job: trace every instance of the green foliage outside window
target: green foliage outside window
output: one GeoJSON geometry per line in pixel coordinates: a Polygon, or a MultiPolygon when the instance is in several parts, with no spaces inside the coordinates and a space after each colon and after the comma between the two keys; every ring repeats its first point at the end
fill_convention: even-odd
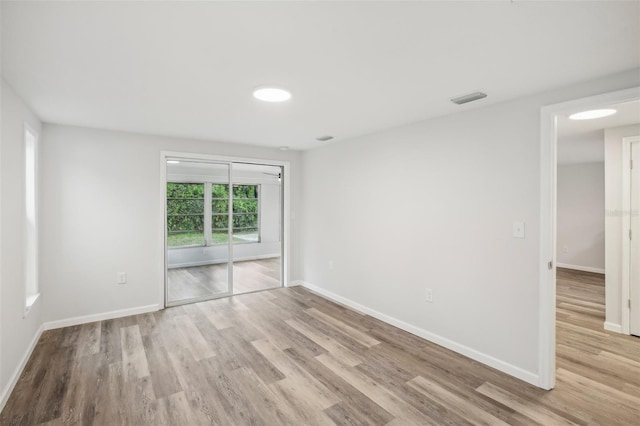
{"type": "Polygon", "coordinates": [[[194,245],[204,245],[204,184],[180,183],[167,183],[167,220],[169,240],[169,246],[194,245]]]}
{"type": "MultiPolygon", "coordinates": [[[[204,245],[204,205],[205,199],[204,184],[180,183],[167,183],[167,217],[169,241],[169,247],[196,245],[204,245]]],[[[258,242],[258,185],[233,185],[233,242],[258,242]]],[[[228,184],[211,184],[211,208],[212,214],[211,244],[222,244],[228,242],[228,184]]]]}

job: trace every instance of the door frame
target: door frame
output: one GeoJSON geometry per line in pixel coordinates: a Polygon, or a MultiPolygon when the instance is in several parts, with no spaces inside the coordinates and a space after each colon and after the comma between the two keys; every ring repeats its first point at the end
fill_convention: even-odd
{"type": "Polygon", "coordinates": [[[631,224],[631,188],[630,184],[631,176],[631,169],[625,165],[630,164],[631,158],[631,150],[632,144],[638,144],[640,147],[640,136],[623,137],[622,156],[622,231],[623,235],[622,242],[622,272],[621,295],[621,326],[623,334],[630,335],[630,308],[628,302],[631,298],[631,279],[630,275],[631,261],[631,245],[625,231],[630,230],[631,224]]]}
{"type": "MultiPolygon", "coordinates": [[[[290,286],[290,195],[290,162],[286,161],[227,156],[176,151],[161,151],[159,160],[160,170],[160,210],[162,217],[159,233],[161,251],[158,252],[159,266],[162,270],[161,274],[162,278],[159,290],[159,306],[166,307],[168,302],[166,293],[167,285],[167,263],[166,216],[166,191],[167,171],[166,162],[168,158],[176,159],[208,161],[222,163],[240,163],[260,165],[266,165],[282,167],[283,179],[282,191],[283,195],[282,206],[282,246],[281,250],[282,258],[281,264],[282,271],[281,278],[282,286],[286,287],[290,286]]],[[[232,262],[233,247],[231,243],[229,256],[232,262]]],[[[233,168],[230,164],[230,179],[233,178],[233,168]]],[[[220,297],[231,296],[233,294],[222,293],[220,297]]],[[[206,297],[202,300],[208,300],[212,297],[206,297]]]]}
{"type": "Polygon", "coordinates": [[[540,121],[540,245],[539,276],[540,280],[539,291],[538,378],[540,387],[544,389],[551,389],[555,387],[556,354],[555,312],[556,308],[556,237],[557,191],[557,115],[563,113],[640,99],[640,86],[545,106],[541,108],[540,121]]]}

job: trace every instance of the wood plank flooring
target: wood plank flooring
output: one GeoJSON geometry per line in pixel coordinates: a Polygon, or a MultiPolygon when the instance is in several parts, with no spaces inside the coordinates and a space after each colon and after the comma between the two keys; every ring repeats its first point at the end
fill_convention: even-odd
{"type": "Polygon", "coordinates": [[[163,311],[44,332],[0,419],[2,425],[299,425],[554,425],[567,424],[636,425],[640,416],[640,340],[603,331],[603,284],[600,276],[558,271],[558,388],[546,392],[370,317],[338,305],[300,287],[284,288],[172,308],[163,311]]]}
{"type": "MultiPolygon", "coordinates": [[[[170,302],[224,293],[228,291],[228,278],[227,263],[201,266],[168,269],[168,298],[170,302]]],[[[234,262],[233,267],[234,294],[241,294],[254,291],[276,288],[281,286],[280,271],[280,257],[234,262]]]]}
{"type": "Polygon", "coordinates": [[[592,423],[629,425],[640,424],[640,338],[609,332],[603,329],[605,318],[604,275],[559,268],[557,273],[556,320],[557,343],[556,348],[557,387],[546,396],[546,400],[561,404],[571,404],[576,415],[592,423]],[[610,418],[594,415],[594,410],[605,411],[610,418]]]}

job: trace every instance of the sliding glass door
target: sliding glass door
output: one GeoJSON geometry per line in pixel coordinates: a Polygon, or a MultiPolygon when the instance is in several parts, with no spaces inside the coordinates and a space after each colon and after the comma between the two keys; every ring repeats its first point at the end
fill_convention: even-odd
{"type": "Polygon", "coordinates": [[[180,158],[169,158],[166,162],[166,206],[165,210],[166,236],[166,305],[170,306],[278,287],[282,286],[283,240],[282,167],[276,166],[236,163],[213,162],[180,158]]]}
{"type": "Polygon", "coordinates": [[[167,161],[166,208],[167,285],[166,300],[168,306],[232,294],[231,285],[232,279],[230,234],[231,230],[227,219],[230,212],[230,196],[221,192],[220,188],[228,187],[230,179],[230,164],[223,164],[175,159],[167,161]]]}

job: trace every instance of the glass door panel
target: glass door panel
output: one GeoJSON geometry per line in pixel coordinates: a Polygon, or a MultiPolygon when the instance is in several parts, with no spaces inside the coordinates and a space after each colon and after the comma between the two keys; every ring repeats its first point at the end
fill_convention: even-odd
{"type": "Polygon", "coordinates": [[[283,181],[281,167],[256,164],[232,163],[233,186],[232,197],[233,274],[233,294],[238,294],[275,288],[282,286],[282,213],[283,209],[282,196],[283,181]]]}
{"type": "Polygon", "coordinates": [[[230,164],[180,159],[167,160],[166,217],[166,245],[167,249],[166,294],[167,306],[214,298],[232,294],[230,227],[227,219],[230,212],[230,196],[227,189],[230,178],[230,164]]]}

